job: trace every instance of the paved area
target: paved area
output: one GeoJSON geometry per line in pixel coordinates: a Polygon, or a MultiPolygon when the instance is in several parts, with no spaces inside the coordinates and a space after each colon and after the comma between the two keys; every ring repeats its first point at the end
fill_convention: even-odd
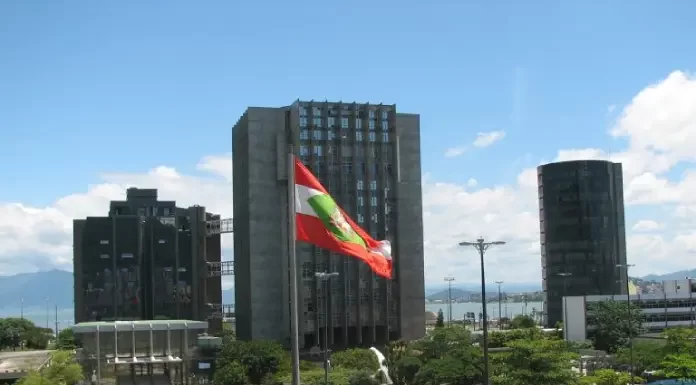
{"type": "Polygon", "coordinates": [[[5,352],[0,352],[0,378],[14,378],[21,377],[23,372],[25,372],[31,369],[37,369],[48,359],[51,352],[50,350],[43,350],[39,351],[27,351],[5,352]]]}

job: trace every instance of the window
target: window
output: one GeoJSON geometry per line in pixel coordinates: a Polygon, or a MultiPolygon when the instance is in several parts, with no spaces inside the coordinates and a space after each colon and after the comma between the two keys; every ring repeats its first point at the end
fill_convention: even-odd
{"type": "Polygon", "coordinates": [[[343,117],[345,118],[341,118],[341,128],[346,129],[348,128],[348,118],[343,117]]]}
{"type": "Polygon", "coordinates": [[[320,117],[316,117],[313,119],[313,123],[315,127],[321,127],[322,125],[322,119],[320,117]]]}
{"type": "Polygon", "coordinates": [[[163,239],[159,239],[158,242],[160,244],[165,244],[166,242],[167,241],[163,239]]]}
{"type": "Polygon", "coordinates": [[[327,139],[330,140],[334,140],[336,136],[335,131],[331,130],[327,132],[327,139]]]}
{"type": "Polygon", "coordinates": [[[165,207],[163,209],[163,214],[164,216],[168,216],[170,215],[170,211],[169,208],[165,207]]]}
{"type": "Polygon", "coordinates": [[[300,132],[300,140],[308,140],[309,138],[309,131],[306,129],[302,129],[300,132]]]}
{"type": "Polygon", "coordinates": [[[389,127],[388,122],[388,120],[382,120],[381,127],[382,125],[382,130],[387,131],[389,127]]]}
{"type": "Polygon", "coordinates": [[[110,257],[110,255],[108,254],[100,254],[100,259],[109,259],[110,257]]]}
{"type": "Polygon", "coordinates": [[[312,110],[313,115],[321,115],[321,109],[317,107],[313,107],[312,110]]]}
{"type": "Polygon", "coordinates": [[[361,180],[360,180],[358,181],[357,182],[357,188],[358,190],[362,190],[363,188],[363,184],[365,183],[361,180]]]}
{"type": "Polygon", "coordinates": [[[375,121],[373,120],[369,120],[368,125],[369,123],[369,130],[375,130],[375,121]]]}
{"type": "Polygon", "coordinates": [[[309,155],[309,150],[307,146],[305,145],[301,145],[300,148],[300,154],[301,156],[305,156],[309,155]]]}
{"type": "Polygon", "coordinates": [[[383,142],[388,142],[389,140],[389,132],[383,132],[383,142]]]}
{"type": "Polygon", "coordinates": [[[355,121],[355,128],[358,129],[362,129],[362,120],[360,118],[356,118],[355,121]]]}
{"type": "Polygon", "coordinates": [[[335,127],[335,117],[329,117],[328,120],[328,127],[331,128],[335,127]]]}
{"type": "Polygon", "coordinates": [[[109,244],[109,240],[100,240],[100,244],[104,245],[108,245],[109,244]]]}
{"type": "Polygon", "coordinates": [[[374,142],[376,141],[376,137],[375,132],[371,131],[369,132],[368,133],[368,138],[369,142],[374,142]]]}
{"type": "Polygon", "coordinates": [[[317,140],[321,140],[322,138],[322,131],[318,130],[313,130],[312,135],[312,139],[317,140]]]}
{"type": "Polygon", "coordinates": [[[131,259],[135,256],[131,253],[122,253],[121,256],[122,259],[131,259]]]}
{"type": "Polygon", "coordinates": [[[356,141],[362,141],[363,138],[362,133],[363,132],[357,131],[356,132],[356,141]]]}
{"type": "Polygon", "coordinates": [[[364,218],[363,214],[358,213],[360,214],[357,215],[357,219],[358,223],[363,224],[364,222],[364,218]]]}
{"type": "Polygon", "coordinates": [[[358,196],[357,201],[357,205],[360,207],[364,205],[364,198],[362,196],[358,196]]]}
{"type": "Polygon", "coordinates": [[[300,113],[300,116],[306,116],[308,112],[306,107],[302,106],[301,105],[299,109],[300,113]]]}
{"type": "Polygon", "coordinates": [[[319,145],[314,145],[313,148],[313,154],[316,156],[322,156],[323,154],[323,147],[319,145]]]}
{"type": "Polygon", "coordinates": [[[303,127],[307,127],[308,122],[308,118],[303,116],[303,117],[300,118],[300,126],[303,127]]]}
{"type": "Polygon", "coordinates": [[[377,184],[376,180],[372,180],[371,182],[370,180],[370,190],[374,190],[373,191],[377,189],[377,184]]]}
{"type": "Polygon", "coordinates": [[[383,111],[382,110],[381,115],[382,120],[387,120],[388,118],[388,111],[383,111]]]}
{"type": "Polygon", "coordinates": [[[375,110],[371,110],[373,109],[369,110],[369,117],[370,119],[374,119],[375,117],[375,110]]]}

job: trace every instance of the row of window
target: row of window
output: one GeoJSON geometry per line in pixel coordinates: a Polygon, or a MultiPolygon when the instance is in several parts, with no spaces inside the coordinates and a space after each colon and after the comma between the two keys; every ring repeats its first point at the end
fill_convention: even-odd
{"type": "MultiPolygon", "coordinates": [[[[378,136],[375,132],[371,131],[366,135],[361,131],[355,131],[355,141],[360,142],[366,141],[371,142],[377,142],[377,138],[380,137],[382,142],[388,143],[390,136],[388,131],[383,132],[378,136]]],[[[337,139],[337,134],[333,131],[329,131],[311,130],[311,139],[315,141],[322,140],[333,140],[337,139]]],[[[310,139],[310,130],[302,130],[300,133],[300,140],[305,141],[310,139]]],[[[343,136],[343,138],[347,138],[347,136],[343,136]]]]}
{"type": "MultiPolygon", "coordinates": [[[[306,106],[300,106],[299,111],[301,117],[307,117],[309,112],[306,106]]],[[[322,109],[318,107],[312,107],[312,115],[316,117],[322,115],[322,109]]],[[[375,119],[377,115],[377,109],[368,109],[368,117],[371,119],[375,119]]],[[[343,116],[350,115],[351,111],[346,105],[341,110],[341,115],[343,116]]],[[[329,117],[332,117],[338,115],[338,111],[334,108],[329,108],[328,113],[329,117]]],[[[390,112],[382,110],[380,115],[383,120],[387,120],[390,112]]],[[[357,113],[359,117],[363,117],[363,111],[358,109],[357,113]]]]}
{"type": "MultiPolygon", "coordinates": [[[[329,117],[325,126],[322,118],[316,117],[311,120],[313,128],[317,129],[324,128],[333,129],[338,127],[335,118],[329,117]]],[[[343,131],[349,129],[349,118],[341,118],[340,123],[340,127],[343,131]]],[[[305,117],[300,117],[300,126],[303,130],[309,128],[309,119],[305,117]]],[[[361,119],[354,119],[354,128],[357,130],[363,130],[363,124],[361,119]]],[[[389,131],[389,120],[382,120],[380,127],[382,131],[389,131]]],[[[376,130],[376,120],[370,119],[368,122],[368,130],[372,131],[376,130]]]]}

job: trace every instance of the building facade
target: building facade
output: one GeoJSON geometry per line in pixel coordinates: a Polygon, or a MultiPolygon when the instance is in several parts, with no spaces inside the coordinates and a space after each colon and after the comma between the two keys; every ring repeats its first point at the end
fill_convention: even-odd
{"type": "Polygon", "coordinates": [[[376,239],[389,239],[393,246],[395,275],[391,281],[377,277],[360,261],[301,243],[297,247],[300,305],[300,343],[305,350],[322,343],[324,326],[329,329],[328,342],[333,346],[352,346],[373,344],[399,338],[414,339],[424,335],[424,280],[419,115],[398,113],[395,106],[365,104],[297,101],[290,106],[278,108],[248,108],[233,128],[234,202],[235,235],[234,240],[235,268],[236,335],[242,339],[274,339],[289,344],[290,321],[287,238],[287,157],[289,144],[293,144],[296,156],[309,167],[339,204],[353,219],[376,239]],[[339,276],[331,279],[327,289],[315,279],[314,272],[338,272],[339,276]]]}
{"type": "Polygon", "coordinates": [[[587,340],[593,329],[588,312],[591,303],[606,300],[613,300],[625,303],[629,297],[632,303],[642,309],[643,315],[643,327],[647,333],[653,333],[660,332],[666,329],[676,327],[694,327],[696,323],[695,305],[694,301],[696,294],[696,281],[689,279],[668,281],[663,282],[663,291],[649,294],[619,295],[604,295],[564,297],[564,326],[567,327],[568,339],[572,341],[582,341],[587,340]]]}
{"type": "Polygon", "coordinates": [[[73,220],[75,322],[127,320],[186,319],[202,321],[210,319],[211,329],[218,330],[221,326],[221,320],[210,318],[214,308],[222,302],[221,277],[208,274],[208,262],[221,262],[221,246],[219,234],[208,236],[205,223],[220,217],[206,212],[204,207],[177,208],[174,201],[157,201],[157,190],[132,188],[127,190],[127,199],[123,201],[112,201],[108,216],[73,220]]]}
{"type": "Polygon", "coordinates": [[[553,163],[537,167],[538,176],[541,258],[546,326],[552,327],[563,318],[562,296],[603,295],[626,292],[626,249],[624,215],[622,164],[603,161],[589,160],[553,163]]]}

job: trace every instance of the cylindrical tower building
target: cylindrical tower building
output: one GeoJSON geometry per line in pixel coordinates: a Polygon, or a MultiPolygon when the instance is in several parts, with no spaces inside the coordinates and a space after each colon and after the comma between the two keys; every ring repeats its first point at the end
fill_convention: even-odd
{"type": "Polygon", "coordinates": [[[547,326],[552,327],[563,318],[562,297],[567,296],[625,294],[625,271],[616,265],[626,265],[626,250],[623,195],[622,164],[607,161],[585,160],[552,163],[538,167],[539,214],[543,289],[545,297],[544,308],[547,326]]]}

